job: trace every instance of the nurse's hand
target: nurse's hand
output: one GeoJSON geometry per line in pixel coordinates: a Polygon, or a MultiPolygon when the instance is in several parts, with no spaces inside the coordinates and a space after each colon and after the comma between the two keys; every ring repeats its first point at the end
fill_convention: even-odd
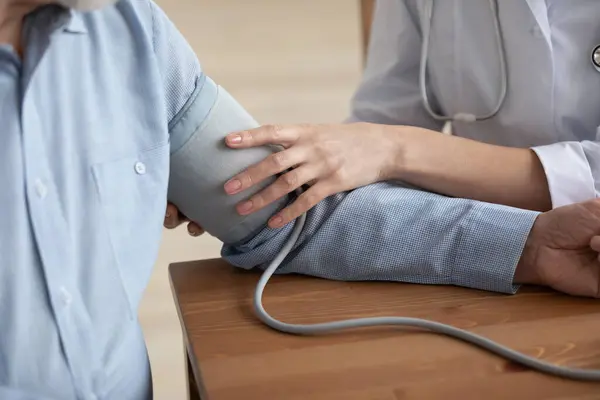
{"type": "Polygon", "coordinates": [[[253,130],[231,133],[225,140],[230,148],[239,149],[267,145],[281,145],[284,149],[234,177],[225,184],[225,191],[229,194],[236,194],[270,177],[283,173],[274,183],[247,201],[238,205],[237,209],[240,214],[245,215],[252,213],[306,184],[310,186],[295,202],[270,219],[269,226],[273,228],[280,227],[290,222],[313,207],[326,197],[341,192],[353,189],[379,181],[393,179],[400,152],[398,127],[361,123],[352,124],[264,126],[253,130]]]}
{"type": "Polygon", "coordinates": [[[187,223],[187,227],[188,233],[192,236],[199,236],[203,234],[204,230],[194,222],[190,222],[185,216],[180,213],[176,206],[169,202],[166,209],[164,223],[164,227],[168,229],[174,229],[184,223],[187,223]]]}

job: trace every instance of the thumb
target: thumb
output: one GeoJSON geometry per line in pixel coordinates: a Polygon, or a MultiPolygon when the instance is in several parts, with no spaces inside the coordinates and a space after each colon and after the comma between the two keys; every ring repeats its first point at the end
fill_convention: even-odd
{"type": "Polygon", "coordinates": [[[592,249],[593,250],[600,253],[600,236],[593,236],[590,241],[590,246],[592,249]]]}

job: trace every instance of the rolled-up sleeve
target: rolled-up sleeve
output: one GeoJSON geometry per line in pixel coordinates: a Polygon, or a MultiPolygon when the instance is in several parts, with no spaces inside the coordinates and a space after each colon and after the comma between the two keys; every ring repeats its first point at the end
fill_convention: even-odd
{"type": "MultiPolygon", "coordinates": [[[[514,273],[531,228],[538,214],[534,212],[469,200],[446,197],[390,183],[379,183],[329,197],[308,212],[305,226],[293,250],[284,261],[278,272],[310,275],[329,279],[350,281],[371,280],[454,285],[505,293],[515,293],[519,287],[513,285],[514,273]]],[[[244,268],[265,267],[278,253],[288,239],[296,221],[281,229],[274,230],[267,228],[247,241],[224,246],[222,255],[231,264],[244,268]]]]}
{"type": "Polygon", "coordinates": [[[165,98],[165,110],[168,123],[168,129],[171,136],[171,151],[175,152],[195,131],[198,126],[209,113],[217,98],[217,84],[204,74],[197,56],[189,43],[160,7],[150,0],[148,3],[152,14],[152,41],[165,98]]]}
{"type": "Polygon", "coordinates": [[[562,142],[533,148],[542,163],[546,176],[550,192],[553,208],[584,201],[596,198],[600,185],[600,143],[596,142],[587,141],[583,142],[562,142]]]}

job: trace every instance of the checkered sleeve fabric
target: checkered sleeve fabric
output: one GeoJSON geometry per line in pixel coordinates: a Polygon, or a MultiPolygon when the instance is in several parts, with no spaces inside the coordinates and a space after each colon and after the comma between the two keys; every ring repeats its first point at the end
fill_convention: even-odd
{"type": "MultiPolygon", "coordinates": [[[[354,281],[393,281],[423,284],[445,284],[506,293],[516,293],[518,287],[512,283],[514,272],[528,235],[538,213],[497,205],[446,197],[393,183],[379,183],[329,197],[308,212],[305,226],[293,250],[283,262],[278,274],[297,273],[335,280],[354,281]]],[[[221,254],[230,264],[243,268],[265,268],[281,249],[291,233],[295,221],[276,231],[267,227],[257,235],[240,243],[225,245],[221,254]]]]}
{"type": "Polygon", "coordinates": [[[164,90],[167,121],[172,123],[202,84],[205,78],[199,61],[194,51],[186,39],[160,7],[153,1],[147,1],[150,9],[152,24],[152,42],[164,90]]]}

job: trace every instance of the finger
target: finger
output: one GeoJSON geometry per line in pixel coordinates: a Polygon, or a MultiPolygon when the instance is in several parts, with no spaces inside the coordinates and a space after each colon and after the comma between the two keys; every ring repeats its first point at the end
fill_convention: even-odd
{"type": "Polygon", "coordinates": [[[266,125],[258,128],[249,130],[236,132],[229,134],[226,138],[226,144],[231,147],[236,148],[242,148],[253,147],[270,144],[275,145],[280,145],[286,148],[290,146],[297,141],[304,131],[310,128],[297,125],[266,125]]]}
{"type": "Polygon", "coordinates": [[[190,222],[187,226],[188,231],[189,235],[196,237],[201,236],[205,231],[200,226],[193,222],[190,222]]]}
{"type": "Polygon", "coordinates": [[[318,183],[303,193],[289,206],[271,218],[268,223],[269,227],[274,228],[279,228],[289,223],[315,206],[321,201],[336,191],[330,188],[331,184],[325,181],[318,183]]]}
{"type": "Polygon", "coordinates": [[[238,213],[242,215],[247,215],[257,211],[265,207],[280,198],[294,191],[311,180],[315,180],[318,176],[319,170],[313,165],[307,164],[292,170],[282,175],[272,184],[246,201],[238,204],[237,209],[238,213]]]}
{"type": "Polygon", "coordinates": [[[590,247],[595,251],[600,253],[600,236],[593,236],[590,242],[590,247]]]}
{"type": "Polygon", "coordinates": [[[297,165],[305,162],[309,159],[310,155],[306,149],[301,147],[293,147],[289,149],[274,153],[269,156],[262,161],[250,167],[241,173],[229,180],[225,185],[225,191],[229,194],[237,194],[263,181],[268,178],[281,173],[297,165]]]}
{"type": "Polygon", "coordinates": [[[184,222],[188,219],[180,213],[176,206],[171,203],[168,203],[165,212],[164,227],[168,229],[175,229],[184,222]]]}

